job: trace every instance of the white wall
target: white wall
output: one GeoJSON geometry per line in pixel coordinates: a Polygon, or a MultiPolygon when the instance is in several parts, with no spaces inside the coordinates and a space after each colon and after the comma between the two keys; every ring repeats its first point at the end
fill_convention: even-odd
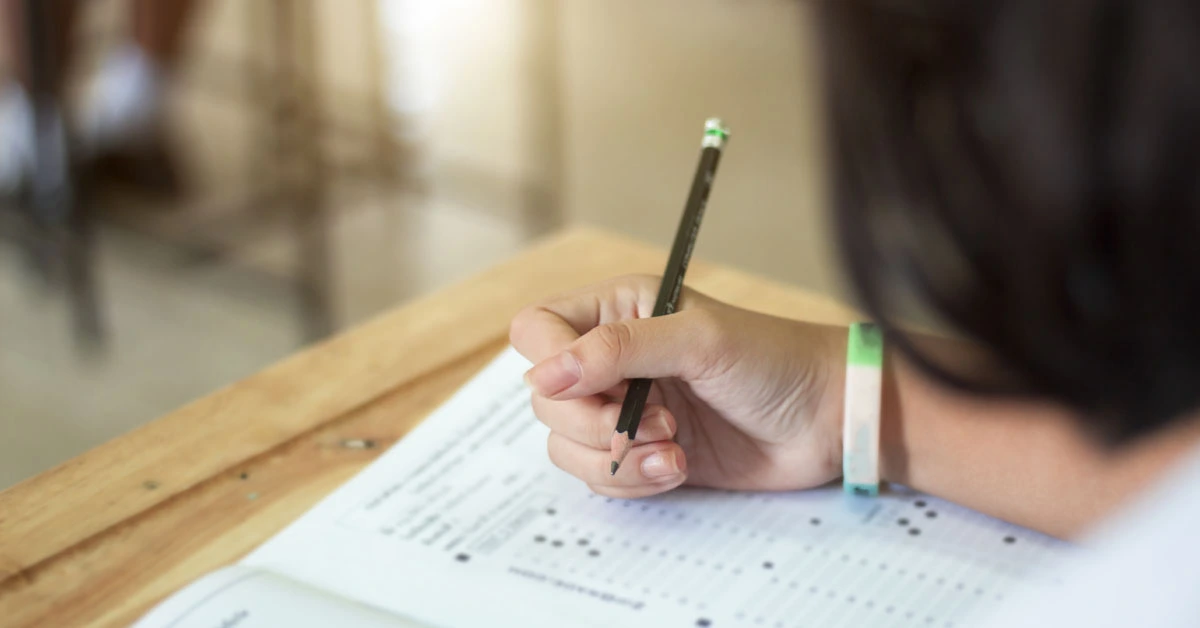
{"type": "Polygon", "coordinates": [[[698,154],[703,119],[718,114],[732,127],[732,138],[721,163],[696,255],[823,291],[832,291],[837,286],[826,229],[817,82],[811,26],[803,3],[768,0],[737,2],[725,0],[609,0],[602,2],[571,0],[563,3],[562,25],[565,205],[568,218],[614,228],[667,246],[673,235],[698,154]]]}

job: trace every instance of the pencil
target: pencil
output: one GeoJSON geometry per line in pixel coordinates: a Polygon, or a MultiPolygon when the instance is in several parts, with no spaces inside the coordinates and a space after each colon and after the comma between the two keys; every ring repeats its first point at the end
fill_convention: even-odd
{"type": "MultiPolygon", "coordinates": [[[[676,310],[684,279],[723,148],[730,133],[719,118],[710,118],[705,123],[701,155],[662,279],[652,317],[668,315],[676,310]]],[[[614,475],[632,447],[652,383],[651,379],[639,378],[630,382],[611,441],[611,455],[610,475],[614,475]]]]}

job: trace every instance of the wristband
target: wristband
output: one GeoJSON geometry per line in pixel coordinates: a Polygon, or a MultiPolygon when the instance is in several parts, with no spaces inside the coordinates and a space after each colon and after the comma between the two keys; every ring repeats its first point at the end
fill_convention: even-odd
{"type": "Polygon", "coordinates": [[[856,323],[849,326],[843,424],[843,488],[849,494],[874,496],[878,494],[879,476],[879,442],[883,352],[883,333],[877,325],[870,323],[856,323]]]}

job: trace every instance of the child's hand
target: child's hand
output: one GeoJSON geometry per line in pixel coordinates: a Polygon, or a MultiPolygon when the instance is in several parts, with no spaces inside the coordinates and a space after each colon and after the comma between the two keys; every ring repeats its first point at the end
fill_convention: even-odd
{"type": "Polygon", "coordinates": [[[650,319],[660,279],[637,276],[615,279],[526,308],[513,320],[510,335],[514,347],[535,364],[528,374],[536,415],[552,429],[547,447],[554,464],[585,481],[596,493],[625,498],[647,496],[687,484],[734,489],[782,490],[813,487],[840,477],[842,386],[845,364],[845,329],[793,321],[742,310],[685,289],[677,313],[650,319]],[[626,380],[640,377],[655,379],[633,449],[614,477],[610,475],[610,439],[620,411],[626,380]]]}

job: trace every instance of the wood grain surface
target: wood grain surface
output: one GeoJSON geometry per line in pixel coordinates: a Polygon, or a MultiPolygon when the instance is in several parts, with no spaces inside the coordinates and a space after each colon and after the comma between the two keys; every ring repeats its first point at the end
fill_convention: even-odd
{"type": "MultiPolygon", "coordinates": [[[[437,407],[506,345],[508,322],[523,304],[614,275],[637,272],[660,273],[666,252],[603,232],[577,228],[540,243],[515,258],[466,281],[382,315],[0,493],[0,626],[128,625],[155,603],[208,571],[239,559],[355,474],[437,407]]],[[[707,294],[753,309],[804,320],[846,323],[853,313],[831,300],[743,273],[698,262],[689,271],[688,284],[707,294]]]]}

